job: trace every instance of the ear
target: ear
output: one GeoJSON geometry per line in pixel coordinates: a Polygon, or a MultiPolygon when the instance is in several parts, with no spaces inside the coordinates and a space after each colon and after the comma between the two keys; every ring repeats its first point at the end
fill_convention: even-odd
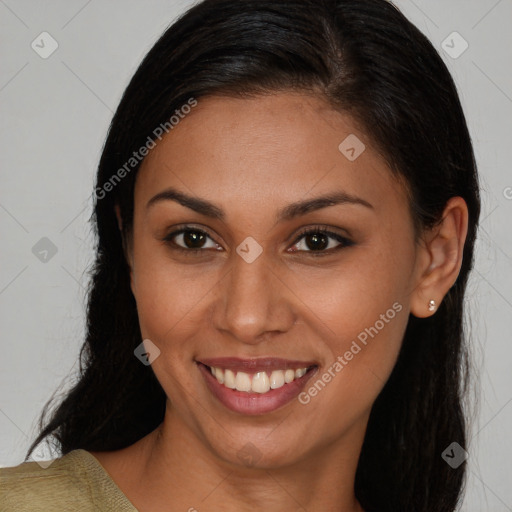
{"type": "Polygon", "coordinates": [[[416,285],[411,295],[411,313],[418,318],[424,318],[433,315],[445,296],[456,281],[462,264],[463,250],[468,228],[468,209],[463,197],[452,197],[447,203],[443,213],[442,220],[434,227],[423,234],[417,260],[416,285]],[[435,301],[435,306],[428,308],[431,300],[435,301]]]}
{"type": "Polygon", "coordinates": [[[131,244],[126,241],[122,228],[123,226],[122,215],[121,217],[120,207],[117,202],[114,206],[116,216],[118,225],[121,235],[123,246],[123,251],[128,265],[130,270],[130,280],[132,292],[135,296],[134,288],[133,267],[131,244]]]}

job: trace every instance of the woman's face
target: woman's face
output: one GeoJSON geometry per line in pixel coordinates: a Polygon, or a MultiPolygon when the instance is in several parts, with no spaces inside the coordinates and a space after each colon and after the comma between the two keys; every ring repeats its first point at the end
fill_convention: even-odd
{"type": "Polygon", "coordinates": [[[338,113],[317,98],[291,93],[281,93],[249,99],[214,97],[204,99],[147,155],[136,180],[133,237],[130,253],[133,292],[136,298],[143,339],[149,339],[161,352],[151,365],[169,399],[167,416],[191,438],[225,461],[268,467],[282,466],[307,459],[336,446],[355,446],[362,441],[370,409],[395,364],[409,315],[411,296],[418,279],[418,254],[406,194],[368,139],[348,116],[338,113]]]}

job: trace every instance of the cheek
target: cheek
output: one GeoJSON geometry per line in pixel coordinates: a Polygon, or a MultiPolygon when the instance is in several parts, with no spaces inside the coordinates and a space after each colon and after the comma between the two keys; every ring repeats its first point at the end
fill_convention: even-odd
{"type": "Polygon", "coordinates": [[[407,323],[408,315],[406,308],[399,301],[391,302],[382,300],[382,308],[368,301],[365,313],[358,312],[360,318],[353,322],[350,308],[338,315],[337,323],[333,320],[337,334],[323,340],[328,347],[329,354],[326,363],[310,381],[304,391],[299,397],[299,401],[304,407],[304,413],[309,419],[308,430],[313,431],[324,431],[323,438],[326,442],[338,438],[340,431],[349,428],[368,415],[375,401],[388,379],[395,365],[407,323]]]}
{"type": "Polygon", "coordinates": [[[409,316],[408,297],[409,279],[413,266],[414,246],[407,242],[400,243],[400,249],[395,252],[394,248],[399,246],[398,239],[395,244],[383,243],[359,252],[353,259],[347,258],[344,265],[337,270],[323,276],[318,272],[316,276],[304,274],[302,297],[310,312],[309,318],[314,331],[319,335],[326,350],[325,365],[306,390],[302,400],[313,408],[323,407],[314,421],[325,423],[319,417],[326,414],[332,425],[339,425],[340,417],[337,411],[344,410],[344,420],[356,418],[371,406],[387,380],[396,362],[409,316]]]}
{"type": "Polygon", "coordinates": [[[407,294],[410,286],[410,276],[413,268],[412,261],[414,255],[413,246],[404,242],[398,250],[395,245],[383,240],[382,243],[374,242],[371,247],[361,248],[345,253],[340,263],[330,268],[291,268],[285,275],[285,280],[303,304],[302,312],[311,317],[311,323],[315,321],[320,333],[333,341],[330,345],[332,349],[341,350],[348,340],[356,338],[359,334],[379,321],[381,327],[380,316],[390,309],[390,316],[395,316],[391,305],[398,301],[406,311],[407,294]]]}
{"type": "Polygon", "coordinates": [[[343,277],[339,275],[326,281],[325,285],[320,291],[317,287],[305,301],[304,315],[308,317],[312,329],[320,339],[326,350],[324,360],[328,367],[335,361],[342,359],[343,372],[346,377],[350,376],[351,385],[357,383],[358,387],[365,384],[360,379],[373,375],[377,379],[376,383],[379,387],[379,380],[386,380],[396,360],[408,319],[408,310],[401,289],[406,287],[398,285],[397,281],[391,283],[377,272],[367,272],[361,275],[354,271],[343,277]]]}
{"type": "Polygon", "coordinates": [[[219,278],[218,272],[214,270],[210,272],[199,271],[197,266],[178,265],[172,260],[166,247],[159,246],[154,240],[149,240],[146,244],[142,239],[134,245],[134,263],[133,274],[134,294],[136,298],[139,320],[143,337],[148,338],[155,342],[161,350],[179,349],[179,345],[185,342],[186,334],[190,326],[196,325],[204,315],[203,305],[207,302],[208,291],[212,289],[219,278]]]}

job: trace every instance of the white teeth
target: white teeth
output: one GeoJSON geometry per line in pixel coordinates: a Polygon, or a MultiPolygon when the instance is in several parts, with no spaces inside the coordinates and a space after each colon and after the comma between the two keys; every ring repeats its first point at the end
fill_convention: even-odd
{"type": "Polygon", "coordinates": [[[235,388],[239,391],[245,391],[247,392],[251,390],[251,379],[249,375],[247,373],[243,372],[237,372],[237,374],[235,380],[235,388]]]}
{"type": "Polygon", "coordinates": [[[279,370],[280,371],[274,371],[271,373],[270,380],[270,387],[271,389],[275,389],[279,388],[283,386],[285,382],[284,372],[279,370]]]}
{"type": "Polygon", "coordinates": [[[217,379],[219,383],[223,384],[224,382],[224,372],[219,368],[215,368],[215,376],[217,379]]]}
{"type": "Polygon", "coordinates": [[[236,385],[235,384],[235,374],[230,370],[228,369],[224,371],[224,385],[229,388],[231,389],[235,389],[236,385]]]}
{"type": "Polygon", "coordinates": [[[306,372],[307,370],[303,368],[301,369],[299,369],[295,370],[295,378],[299,378],[303,376],[306,372]]]}
{"type": "Polygon", "coordinates": [[[286,383],[289,383],[293,381],[295,377],[295,371],[291,369],[289,369],[285,371],[284,375],[284,379],[286,383]]]}
{"type": "Polygon", "coordinates": [[[252,384],[251,388],[253,392],[262,393],[267,393],[270,389],[270,381],[268,375],[264,372],[258,372],[253,376],[252,380],[252,384]]]}
{"type": "Polygon", "coordinates": [[[216,367],[210,367],[210,371],[220,384],[224,384],[227,387],[238,391],[251,392],[263,394],[272,389],[277,389],[303,376],[307,373],[307,368],[280,370],[273,370],[269,376],[266,371],[262,371],[251,374],[244,372],[235,372],[228,369],[224,370],[216,367]]]}

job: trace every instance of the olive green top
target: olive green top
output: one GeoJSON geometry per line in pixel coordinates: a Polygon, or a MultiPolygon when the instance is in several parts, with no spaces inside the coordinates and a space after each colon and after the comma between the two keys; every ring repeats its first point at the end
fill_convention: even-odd
{"type": "Polygon", "coordinates": [[[12,467],[0,468],[0,512],[60,512],[64,511],[95,512],[138,512],[96,458],[86,450],[76,449],[61,457],[45,463],[31,461],[12,467]]]}

